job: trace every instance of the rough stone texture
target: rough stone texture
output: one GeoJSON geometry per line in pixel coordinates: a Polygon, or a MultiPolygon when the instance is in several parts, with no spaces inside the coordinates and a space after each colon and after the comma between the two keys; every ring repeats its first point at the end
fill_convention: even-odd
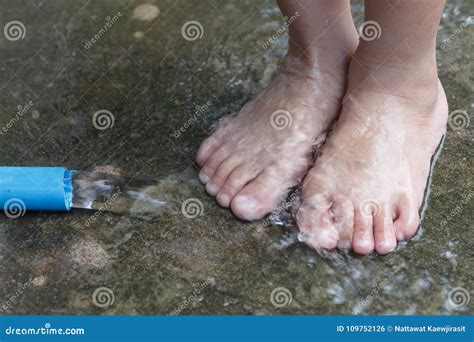
{"type": "MultiPolygon", "coordinates": [[[[240,222],[201,190],[199,196],[204,208],[202,215],[193,219],[178,215],[147,221],[114,214],[103,214],[87,228],[84,224],[93,212],[75,209],[70,213],[28,213],[20,219],[0,219],[0,308],[3,314],[164,314],[176,312],[183,314],[372,314],[472,314],[472,302],[457,310],[448,304],[448,292],[457,286],[473,291],[473,207],[473,127],[472,123],[461,131],[449,128],[445,147],[434,173],[433,190],[422,229],[415,239],[399,247],[397,252],[384,257],[333,253],[328,259],[322,259],[307,247],[295,241],[295,231],[240,222]],[[291,291],[292,303],[280,308],[271,303],[271,292],[279,286],[291,291]],[[108,308],[94,305],[93,294],[101,286],[113,291],[114,301],[108,308]]],[[[266,50],[261,47],[282,24],[276,4],[269,1],[148,1],[159,8],[159,15],[149,22],[133,19],[133,10],[143,1],[68,1],[67,6],[53,2],[4,0],[0,17],[2,25],[12,20],[20,20],[26,28],[26,37],[15,42],[0,37],[0,123],[3,128],[16,114],[18,106],[33,101],[33,107],[0,136],[3,165],[59,165],[82,170],[114,170],[125,175],[144,177],[166,175],[189,167],[201,140],[206,137],[217,119],[240,108],[269,78],[276,62],[285,52],[286,36],[280,36],[266,50]],[[97,130],[92,123],[93,114],[103,108],[114,114],[114,126],[105,130],[97,130]],[[197,20],[204,29],[202,38],[192,41],[183,39],[181,29],[184,22],[197,20]],[[122,16],[88,48],[84,46],[119,10],[122,16]],[[211,103],[205,114],[197,116],[178,138],[174,135],[207,100],[211,103]]],[[[440,77],[448,95],[450,110],[464,110],[471,114],[474,106],[472,64],[474,35],[472,24],[455,33],[474,8],[467,1],[455,0],[447,4],[438,42],[451,40],[438,50],[440,77]]],[[[353,5],[357,23],[361,23],[362,5],[358,2],[353,5]]]]}

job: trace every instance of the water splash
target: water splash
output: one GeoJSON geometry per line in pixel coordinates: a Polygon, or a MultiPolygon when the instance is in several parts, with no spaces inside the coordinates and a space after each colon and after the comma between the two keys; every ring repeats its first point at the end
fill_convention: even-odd
{"type": "Polygon", "coordinates": [[[173,215],[181,212],[182,203],[200,190],[196,175],[190,167],[183,172],[158,179],[142,179],[112,175],[112,174],[81,171],[75,172],[73,176],[73,208],[92,209],[106,211],[138,217],[146,219],[150,219],[168,214],[173,215]]]}
{"type": "MultiPolygon", "coordinates": [[[[279,205],[277,209],[267,216],[265,220],[266,223],[273,226],[283,226],[289,228],[296,228],[297,224],[295,218],[295,213],[301,202],[301,191],[296,187],[290,189],[287,199],[279,205]]],[[[432,180],[435,166],[443,149],[446,137],[447,136],[443,135],[431,159],[430,170],[427,179],[422,204],[419,211],[420,219],[419,227],[416,234],[411,240],[419,240],[423,233],[423,221],[425,212],[428,206],[432,185],[432,180]]],[[[298,241],[308,243],[312,238],[311,234],[300,231],[297,235],[298,241]]],[[[401,241],[398,245],[398,250],[406,246],[406,242],[401,241]]],[[[327,255],[327,251],[323,249],[317,251],[321,255],[327,255]]]]}

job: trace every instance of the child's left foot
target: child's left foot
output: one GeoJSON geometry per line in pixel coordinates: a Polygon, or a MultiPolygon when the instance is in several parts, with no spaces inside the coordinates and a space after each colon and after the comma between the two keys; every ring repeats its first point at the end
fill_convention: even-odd
{"type": "Polygon", "coordinates": [[[344,93],[345,65],[332,72],[310,67],[299,61],[287,57],[281,64],[272,82],[255,98],[245,105],[237,116],[223,119],[214,134],[203,142],[197,154],[196,161],[202,167],[199,177],[209,194],[215,196],[219,204],[225,207],[230,207],[237,217],[249,221],[259,219],[276,208],[290,188],[298,184],[306,172],[312,161],[312,147],[323,142],[328,128],[337,115],[342,97],[344,93]]]}
{"type": "MultiPolygon", "coordinates": [[[[430,161],[445,131],[448,111],[445,94],[439,80],[427,85],[408,83],[402,86],[403,94],[385,94],[386,88],[376,90],[377,82],[371,84],[375,87],[367,86],[372,82],[354,82],[361,74],[356,70],[352,70],[349,79],[349,91],[336,127],[329,138],[313,168],[309,170],[304,182],[302,203],[297,214],[297,219],[302,239],[315,249],[351,248],[358,253],[369,253],[375,251],[384,254],[394,250],[398,241],[407,239],[415,235],[419,222],[418,210],[422,204],[426,184],[430,169],[430,161]]],[[[379,66],[376,78],[392,83],[398,71],[379,66]]]]}

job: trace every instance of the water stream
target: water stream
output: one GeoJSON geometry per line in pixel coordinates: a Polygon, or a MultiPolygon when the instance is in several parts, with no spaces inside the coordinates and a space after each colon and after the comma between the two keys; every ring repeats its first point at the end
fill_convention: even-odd
{"type": "MultiPolygon", "coordinates": [[[[183,203],[187,200],[193,199],[199,191],[201,194],[203,189],[191,167],[182,172],[173,174],[157,179],[143,179],[109,174],[84,171],[76,171],[73,176],[73,208],[89,209],[112,212],[147,219],[157,218],[165,214],[172,215],[182,213],[183,203]]],[[[281,203],[275,210],[264,219],[264,225],[279,226],[290,228],[296,228],[294,213],[299,204],[300,198],[300,190],[296,187],[290,190],[286,200],[281,203]]],[[[444,136],[432,158],[430,173],[427,182],[423,204],[420,210],[420,216],[423,217],[427,204],[431,185],[432,171],[444,144],[444,136]]],[[[299,234],[297,238],[301,241],[305,240],[304,234],[299,234]]]]}
{"type": "Polygon", "coordinates": [[[183,172],[174,174],[158,179],[141,179],[94,172],[78,171],[73,176],[73,208],[91,209],[112,212],[147,219],[153,219],[167,214],[173,215],[181,212],[182,204],[185,200],[193,197],[193,193],[199,192],[199,185],[191,169],[187,169],[183,172]]]}

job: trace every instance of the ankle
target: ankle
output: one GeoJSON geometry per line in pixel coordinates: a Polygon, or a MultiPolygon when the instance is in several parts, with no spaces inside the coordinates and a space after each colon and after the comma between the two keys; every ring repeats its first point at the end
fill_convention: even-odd
{"type": "Polygon", "coordinates": [[[289,18],[293,17],[297,17],[289,27],[289,48],[288,55],[299,58],[310,67],[318,67],[318,63],[326,65],[334,62],[334,58],[346,61],[346,56],[352,54],[356,49],[358,42],[358,34],[353,21],[351,13],[350,1],[304,0],[301,1],[279,1],[283,15],[289,18]]]}
{"type": "Polygon", "coordinates": [[[362,42],[353,56],[353,61],[350,66],[349,79],[357,80],[352,84],[351,88],[355,88],[361,86],[365,89],[378,89],[384,92],[397,96],[407,98],[415,97],[419,98],[436,99],[438,91],[438,84],[439,80],[437,71],[436,58],[434,52],[430,57],[425,56],[418,58],[410,58],[393,54],[380,52],[372,54],[365,48],[362,42]]]}
{"type": "Polygon", "coordinates": [[[316,43],[303,46],[297,46],[290,41],[289,48],[285,60],[293,62],[302,67],[312,70],[332,71],[335,69],[342,69],[346,71],[352,55],[356,50],[358,41],[353,37],[355,39],[346,39],[346,41],[343,45],[340,41],[337,44],[333,43],[338,40],[321,40],[316,43]]]}

